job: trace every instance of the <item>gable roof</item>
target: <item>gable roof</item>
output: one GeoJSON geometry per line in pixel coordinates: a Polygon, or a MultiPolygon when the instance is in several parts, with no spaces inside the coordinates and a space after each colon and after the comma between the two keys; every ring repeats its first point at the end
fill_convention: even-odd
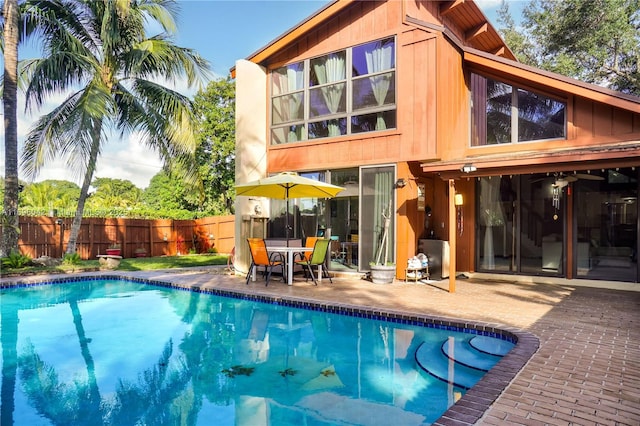
{"type": "MultiPolygon", "coordinates": [[[[448,27],[428,23],[409,16],[402,17],[406,23],[441,32],[462,52],[465,63],[478,68],[511,76],[519,80],[527,80],[547,87],[634,112],[640,112],[640,97],[629,95],[592,84],[585,83],[556,73],[546,71],[517,62],[515,56],[473,0],[440,1],[439,11],[442,17],[454,23],[458,29],[464,33],[464,40],[459,39],[448,27]]],[[[315,28],[358,0],[333,0],[313,14],[280,35],[266,45],[249,55],[246,60],[256,63],[260,63],[284,48],[301,36],[315,28]]],[[[235,66],[230,69],[232,77],[235,77],[235,66]]]]}
{"type": "Polygon", "coordinates": [[[442,26],[429,24],[408,15],[404,18],[407,23],[412,23],[431,28],[442,33],[449,38],[454,40],[455,45],[469,47],[498,56],[513,60],[517,60],[515,55],[506,44],[498,32],[489,21],[486,16],[473,0],[456,0],[452,1],[441,1],[438,8],[440,16],[445,24],[442,26]],[[462,38],[456,36],[456,31],[462,38]],[[452,23],[451,28],[446,25],[452,23]]]}
{"type": "MultiPolygon", "coordinates": [[[[244,58],[250,62],[259,63],[285,47],[296,39],[319,25],[330,18],[349,5],[358,0],[333,0],[310,16],[286,31],[266,45],[244,58]]],[[[235,66],[230,69],[231,76],[235,78],[235,66]]]]}
{"type": "MultiPolygon", "coordinates": [[[[441,16],[454,24],[464,35],[464,42],[476,49],[515,60],[515,56],[506,45],[496,30],[489,22],[487,18],[473,0],[442,1],[439,8],[441,16]]],[[[244,58],[251,62],[260,63],[272,55],[281,50],[301,36],[315,28],[352,4],[360,0],[333,0],[310,16],[286,31],[266,45],[244,58]]],[[[430,28],[441,32],[445,32],[454,38],[453,33],[444,26],[437,26],[425,24],[430,28]]],[[[408,16],[402,16],[408,23],[416,19],[408,16]]],[[[235,77],[235,66],[230,69],[232,77],[235,77]]],[[[463,42],[456,37],[459,43],[463,42]]]]}

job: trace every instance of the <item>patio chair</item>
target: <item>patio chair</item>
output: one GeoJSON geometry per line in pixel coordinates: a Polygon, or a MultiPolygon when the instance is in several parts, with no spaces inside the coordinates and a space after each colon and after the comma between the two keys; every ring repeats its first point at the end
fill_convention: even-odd
{"type": "MultiPolygon", "coordinates": [[[[303,252],[299,252],[294,254],[294,262],[297,259],[304,261],[305,260],[310,260],[312,252],[313,251],[307,251],[303,252]]],[[[305,241],[305,247],[310,248],[314,247],[316,242],[319,238],[317,237],[307,237],[305,241]]]]}
{"type": "MultiPolygon", "coordinates": [[[[297,260],[304,261],[309,261],[311,258],[312,251],[313,250],[295,253],[293,259],[295,263],[297,260]]],[[[310,248],[314,248],[316,241],[321,237],[307,237],[305,241],[305,247],[310,248]]],[[[327,268],[323,268],[323,277],[328,277],[327,268]]],[[[306,269],[302,268],[306,279],[308,277],[308,273],[306,269]]]]}
{"type": "MultiPolygon", "coordinates": [[[[304,268],[306,268],[313,281],[315,285],[317,285],[317,281],[315,276],[312,270],[312,266],[324,265],[326,257],[329,247],[330,240],[326,239],[317,239],[315,243],[314,248],[310,255],[309,259],[305,259],[296,261],[295,264],[301,265],[304,268]]],[[[331,276],[326,274],[330,281],[332,283],[331,276]]]]}
{"type": "Polygon", "coordinates": [[[246,284],[248,284],[252,274],[253,268],[261,267],[265,267],[266,281],[265,286],[268,286],[269,281],[274,268],[281,267],[283,275],[284,277],[284,259],[281,253],[274,253],[269,254],[264,239],[260,238],[248,238],[247,240],[251,255],[252,261],[246,277],[246,284]]]}

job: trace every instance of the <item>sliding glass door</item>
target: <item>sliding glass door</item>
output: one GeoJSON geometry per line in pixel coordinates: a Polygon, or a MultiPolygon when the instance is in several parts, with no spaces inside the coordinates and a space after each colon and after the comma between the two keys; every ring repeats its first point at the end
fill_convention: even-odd
{"type": "Polygon", "coordinates": [[[589,175],[584,175],[574,183],[575,195],[576,229],[577,241],[575,253],[577,266],[577,276],[586,278],[634,282],[638,281],[637,247],[638,221],[638,172],[632,168],[621,168],[593,172],[589,175]]]}
{"type": "Polygon", "coordinates": [[[477,270],[488,272],[509,272],[536,275],[564,275],[563,249],[565,245],[564,197],[562,189],[554,186],[554,177],[543,174],[533,174],[518,176],[497,176],[480,178],[477,188],[478,199],[477,238],[477,270]]]}
{"type": "Polygon", "coordinates": [[[584,172],[561,172],[512,176],[479,177],[477,188],[476,270],[483,272],[496,272],[567,277],[567,259],[572,256],[572,277],[631,282],[638,282],[639,270],[637,259],[638,245],[638,198],[639,187],[638,170],[633,168],[595,170],[584,172]],[[572,226],[572,253],[567,253],[568,226],[572,226]],[[568,198],[572,198],[573,218],[566,217],[568,198]]]}
{"type": "Polygon", "coordinates": [[[361,193],[360,202],[360,242],[359,246],[360,252],[360,270],[369,270],[369,262],[386,263],[395,262],[395,216],[396,212],[394,191],[395,175],[395,166],[379,166],[377,167],[361,167],[360,172],[361,193]]]}

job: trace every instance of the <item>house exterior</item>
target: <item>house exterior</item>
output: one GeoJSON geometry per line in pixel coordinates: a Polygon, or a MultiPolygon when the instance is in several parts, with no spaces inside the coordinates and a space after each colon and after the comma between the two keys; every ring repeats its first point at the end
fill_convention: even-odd
{"type": "Polygon", "coordinates": [[[334,199],[291,200],[291,222],[282,220],[287,209],[282,201],[238,197],[236,208],[236,264],[246,271],[251,259],[243,241],[249,236],[284,237],[284,223],[291,223],[294,239],[319,234],[332,239],[330,270],[363,273],[382,258],[396,262],[396,277],[403,280],[408,259],[422,252],[428,255],[434,278],[452,276],[461,271],[497,274],[612,280],[637,283],[640,276],[638,268],[638,192],[640,165],[640,99],[520,64],[473,1],[362,1],[342,0],[331,3],[246,59],[238,62],[232,72],[237,81],[236,182],[241,183],[283,171],[292,171],[346,188],[334,199]],[[389,251],[379,251],[385,216],[390,216],[389,251]]]}

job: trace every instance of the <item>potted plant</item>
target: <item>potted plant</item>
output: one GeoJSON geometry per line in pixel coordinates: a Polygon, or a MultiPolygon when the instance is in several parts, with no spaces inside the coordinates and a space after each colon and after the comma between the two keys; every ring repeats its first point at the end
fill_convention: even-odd
{"type": "Polygon", "coordinates": [[[145,248],[141,247],[137,248],[134,250],[135,257],[145,257],[147,256],[147,252],[145,248]]]}
{"type": "Polygon", "coordinates": [[[384,226],[381,241],[377,253],[375,261],[370,263],[370,274],[372,282],[378,284],[387,284],[392,283],[395,277],[396,269],[395,263],[388,260],[388,238],[391,216],[392,201],[390,199],[387,211],[383,210],[382,214],[384,226]]]}
{"type": "Polygon", "coordinates": [[[106,254],[108,255],[117,256],[121,256],[121,248],[120,244],[114,243],[115,244],[111,244],[106,250],[106,254]]]}

